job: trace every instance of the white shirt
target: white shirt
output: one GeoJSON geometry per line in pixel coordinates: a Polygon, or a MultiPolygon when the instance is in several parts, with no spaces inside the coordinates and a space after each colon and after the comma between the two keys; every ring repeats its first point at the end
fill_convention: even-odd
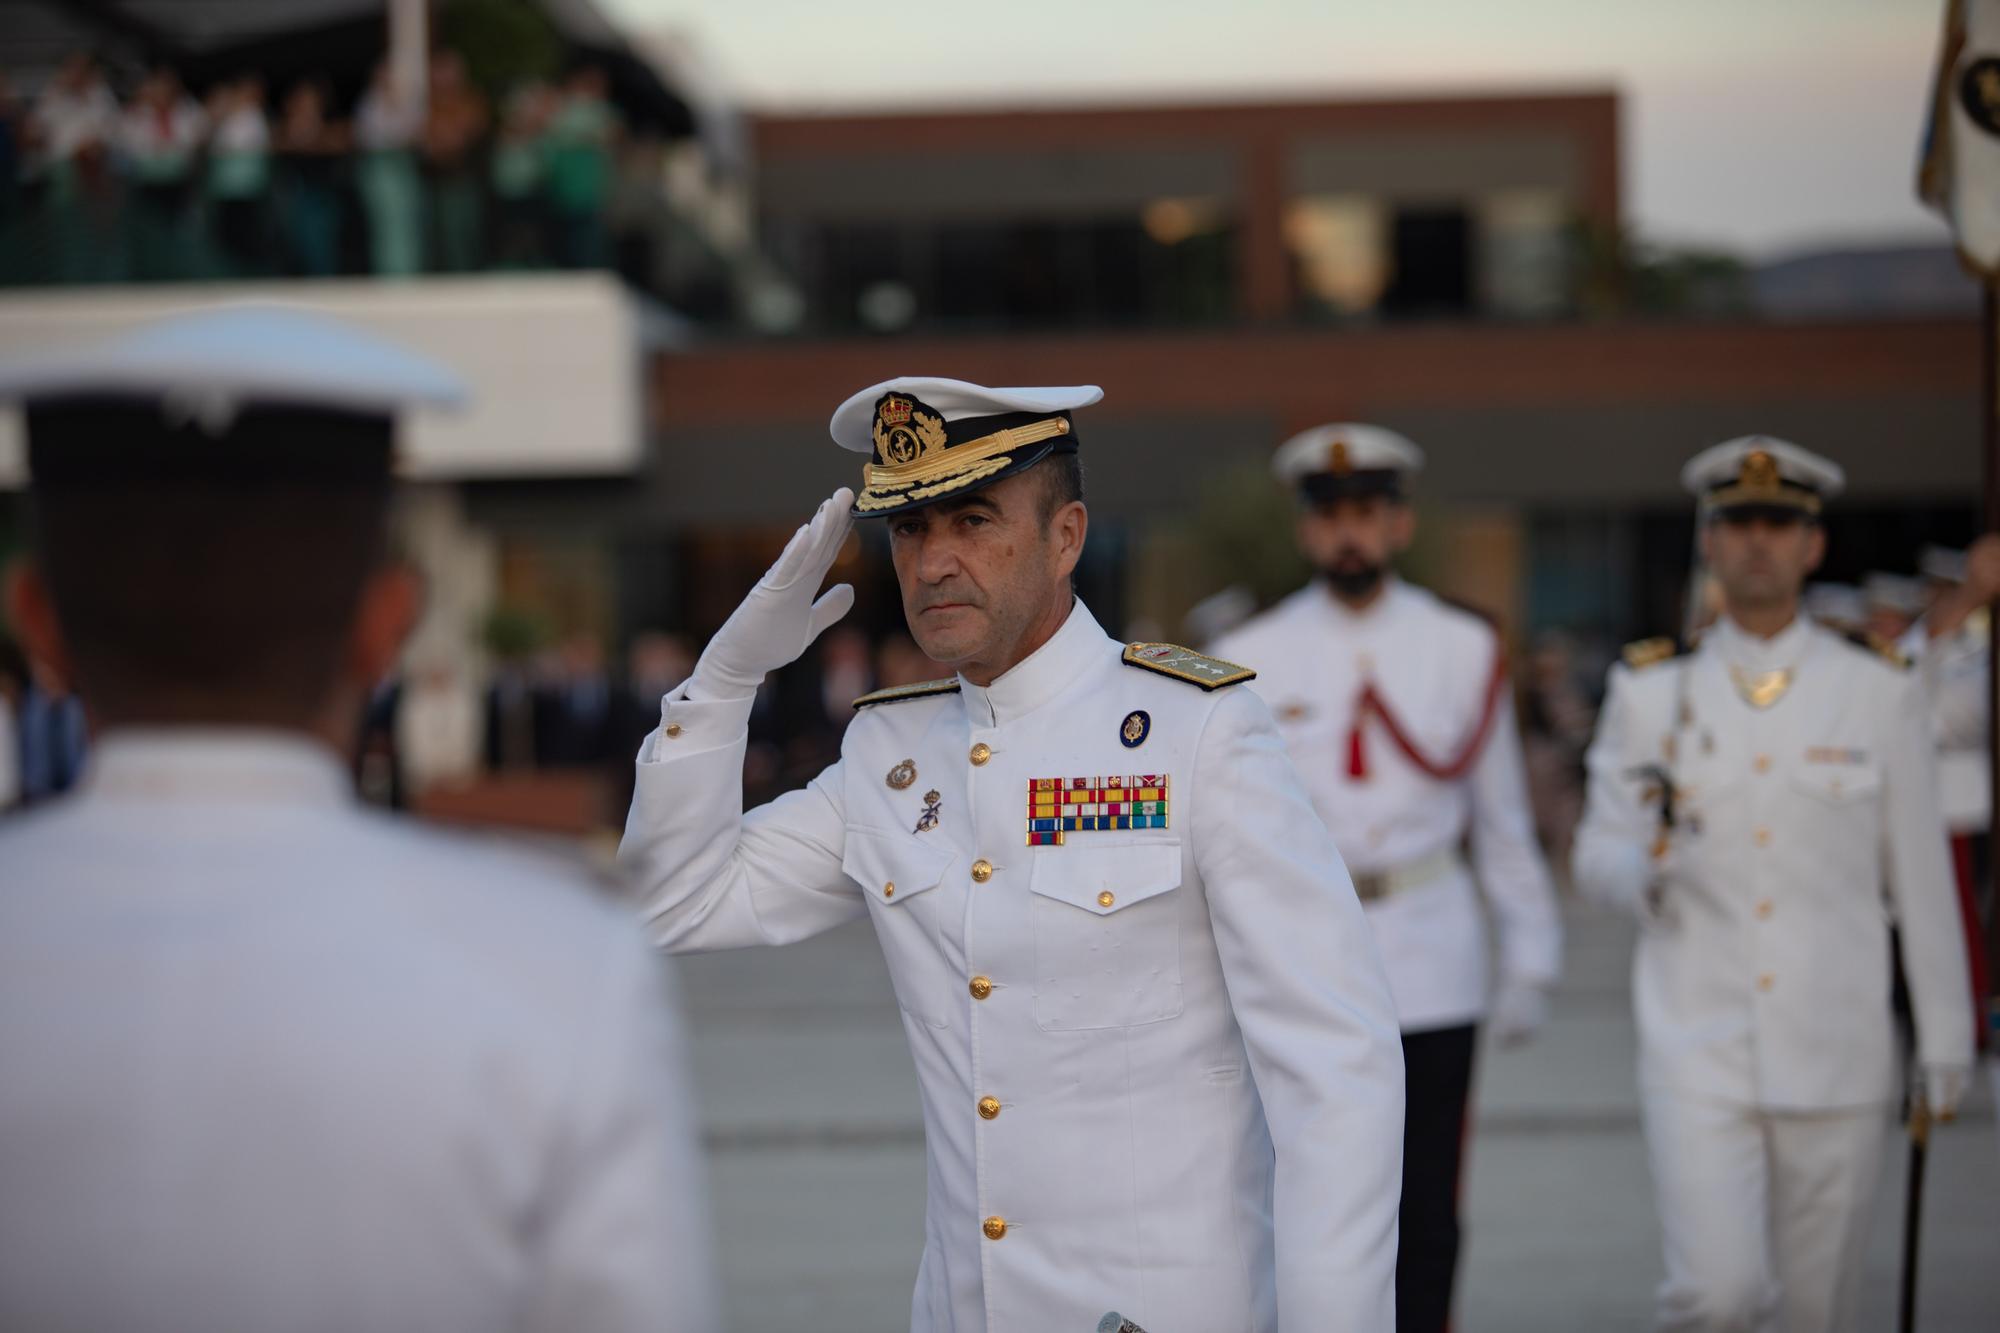
{"type": "Polygon", "coordinates": [[[277,733],[189,731],[111,734],[81,792],[0,824],[0,1328],[213,1332],[217,1330],[714,1330],[704,1211],[677,1022],[657,961],[614,904],[593,900],[575,875],[535,858],[362,811],[330,751],[277,733]]]}
{"type": "Polygon", "coordinates": [[[622,855],[646,889],[656,938],[676,951],[789,943],[865,914],[880,938],[915,1059],[927,1125],[927,1226],[911,1324],[920,1333],[1049,1333],[1088,1329],[1114,1308],[1154,1333],[1297,1330],[1385,1333],[1391,1329],[1404,1081],[1392,1003],[1348,877],[1257,696],[1236,686],[1211,691],[1130,665],[1079,603],[1053,639],[990,685],[864,708],[845,732],[842,758],[804,789],[744,815],[739,794],[750,700],[689,702],[676,690],[642,752],[622,855]],[[1166,794],[1159,828],[1065,832],[1065,845],[1028,845],[1032,781],[1158,779],[1166,794]]]}
{"type": "Polygon", "coordinates": [[[1376,717],[1362,728],[1365,777],[1350,773],[1350,738],[1363,685],[1371,684],[1426,759],[1440,766],[1459,756],[1477,733],[1501,646],[1490,624],[1418,587],[1391,578],[1377,602],[1356,613],[1316,582],[1219,640],[1216,655],[1257,669],[1255,688],[1270,704],[1313,801],[1346,861],[1358,873],[1382,872],[1442,853],[1454,854],[1451,867],[1432,881],[1366,903],[1405,1032],[1473,1023],[1485,1012],[1490,985],[1483,896],[1498,928],[1501,981],[1548,986],[1560,973],[1561,921],[1534,828],[1511,697],[1503,685],[1485,745],[1462,779],[1440,782],[1405,756],[1376,717]],[[1472,866],[1454,856],[1469,840],[1472,866]]]}
{"type": "Polygon", "coordinates": [[[1925,697],[1917,677],[1801,617],[1768,641],[1746,633],[1725,617],[1691,654],[1637,670],[1614,665],[1589,760],[1589,793],[1574,852],[1575,879],[1583,892],[1638,911],[1643,923],[1633,975],[1642,1083],[1768,1110],[1824,1110],[1884,1103],[1895,1095],[1889,925],[1896,921],[1923,1062],[1970,1063],[1972,1007],[1965,948],[1937,792],[1925,697]],[[1635,771],[1651,764],[1669,770],[1680,797],[1657,914],[1641,906],[1656,869],[1648,851],[1660,828],[1658,784],[1635,771]],[[1730,668],[1752,684],[1760,672],[1791,672],[1789,687],[1763,710],[1744,700],[1730,668]]]}

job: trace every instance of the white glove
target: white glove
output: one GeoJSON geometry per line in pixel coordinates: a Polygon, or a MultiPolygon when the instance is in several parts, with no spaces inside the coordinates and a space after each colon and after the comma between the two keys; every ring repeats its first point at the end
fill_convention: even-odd
{"type": "Polygon", "coordinates": [[[1954,1119],[1970,1082],[1971,1070],[1969,1065],[1954,1063],[1926,1063],[1923,1067],[1923,1095],[1931,1115],[1940,1122],[1948,1122],[1954,1119]]]}
{"type": "Polygon", "coordinates": [[[814,597],[852,528],[853,492],[843,487],[821,505],[810,522],[800,528],[773,565],[707,644],[686,686],[687,699],[715,701],[751,698],[768,673],[797,660],[817,637],[851,610],[855,593],[850,585],[838,584],[814,601],[814,597]]]}
{"type": "Polygon", "coordinates": [[[1541,985],[1523,981],[1506,981],[1501,984],[1494,997],[1487,1019],[1487,1025],[1493,1037],[1503,1046],[1517,1046],[1524,1043],[1536,1034],[1546,1020],[1547,1010],[1546,991],[1541,985]]]}

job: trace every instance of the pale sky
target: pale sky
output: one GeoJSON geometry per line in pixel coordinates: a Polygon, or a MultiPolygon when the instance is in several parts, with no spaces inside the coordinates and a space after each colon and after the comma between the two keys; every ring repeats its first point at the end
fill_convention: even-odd
{"type": "Polygon", "coordinates": [[[1199,0],[599,0],[634,32],[677,32],[695,45],[722,91],[740,106],[791,111],[879,106],[1210,100],[1612,87],[1623,95],[1626,214],[1649,240],[1720,245],[1759,259],[1828,243],[1945,240],[1945,228],[1914,201],[1912,182],[1944,0],[1199,0]]]}

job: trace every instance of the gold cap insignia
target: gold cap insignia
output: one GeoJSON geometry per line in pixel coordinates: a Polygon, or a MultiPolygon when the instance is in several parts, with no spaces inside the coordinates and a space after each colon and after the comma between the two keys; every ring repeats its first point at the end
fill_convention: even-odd
{"type": "Polygon", "coordinates": [[[1343,476],[1353,470],[1346,441],[1342,439],[1337,439],[1331,442],[1328,468],[1333,474],[1343,476]]]}
{"type": "Polygon", "coordinates": [[[1780,486],[1780,477],[1776,461],[1770,453],[1761,449],[1752,449],[1744,456],[1739,471],[1738,484],[1745,488],[1757,490],[1773,490],[1780,486]]]}
{"type": "Polygon", "coordinates": [[[877,406],[873,437],[877,459],[886,466],[903,466],[918,462],[934,451],[945,448],[947,435],[943,418],[907,396],[892,394],[884,397],[877,406]]]}

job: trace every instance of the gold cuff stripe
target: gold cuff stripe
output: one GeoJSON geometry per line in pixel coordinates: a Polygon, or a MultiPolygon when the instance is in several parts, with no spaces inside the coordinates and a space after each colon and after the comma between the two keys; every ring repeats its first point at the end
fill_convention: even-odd
{"type": "Polygon", "coordinates": [[[899,490],[955,475],[975,463],[1067,433],[1070,428],[1067,419],[1056,417],[1020,427],[1009,428],[941,451],[936,457],[902,465],[864,464],[864,488],[871,490],[899,490]]]}

